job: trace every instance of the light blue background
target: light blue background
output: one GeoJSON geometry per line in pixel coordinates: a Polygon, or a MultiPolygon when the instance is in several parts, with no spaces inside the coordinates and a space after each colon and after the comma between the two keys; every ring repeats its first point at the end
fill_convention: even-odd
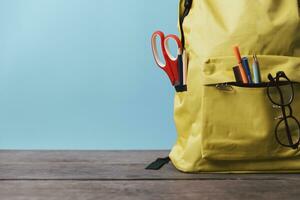
{"type": "Polygon", "coordinates": [[[153,60],[150,45],[150,36],[154,30],[161,29],[167,33],[177,33],[177,0],[50,0],[0,0],[0,149],[167,149],[172,147],[176,138],[176,133],[173,121],[173,98],[174,92],[165,74],[156,67],[153,60]]]}

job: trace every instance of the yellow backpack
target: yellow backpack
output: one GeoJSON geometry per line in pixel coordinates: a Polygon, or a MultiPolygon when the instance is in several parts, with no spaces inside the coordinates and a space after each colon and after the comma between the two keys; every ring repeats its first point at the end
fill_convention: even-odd
{"type": "Polygon", "coordinates": [[[282,128],[285,121],[277,116],[281,114],[279,107],[273,105],[268,96],[270,88],[268,74],[276,75],[278,71],[283,71],[290,80],[294,91],[294,98],[291,104],[292,114],[288,106],[281,106],[288,116],[291,116],[293,137],[299,137],[300,127],[293,122],[294,118],[300,120],[300,84],[296,83],[300,81],[300,28],[299,7],[298,0],[180,0],[180,27],[182,39],[188,58],[187,91],[175,93],[174,116],[178,138],[168,158],[157,160],[151,167],[159,168],[170,159],[176,168],[184,172],[300,172],[300,152],[298,148],[291,148],[280,145],[277,139],[276,130],[282,128]],[[242,55],[249,57],[249,62],[253,62],[252,55],[256,52],[260,65],[262,84],[250,85],[236,84],[232,68],[238,63],[232,51],[233,45],[238,45],[242,55]]]}

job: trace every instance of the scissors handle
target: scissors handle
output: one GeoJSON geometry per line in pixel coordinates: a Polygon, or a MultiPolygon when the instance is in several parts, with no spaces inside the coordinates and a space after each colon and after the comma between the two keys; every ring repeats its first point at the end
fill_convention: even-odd
{"type": "Polygon", "coordinates": [[[178,57],[181,55],[182,51],[182,47],[180,39],[175,35],[169,35],[165,36],[163,32],[159,31],[157,31],[153,33],[151,42],[152,46],[152,50],[156,64],[162,69],[166,72],[172,84],[173,85],[177,84],[179,78],[178,71],[178,57]],[[177,55],[175,58],[171,53],[168,43],[171,40],[175,40],[176,43],[178,47],[177,55]],[[161,48],[163,56],[166,62],[162,62],[159,57],[158,53],[157,44],[157,40],[158,36],[160,38],[161,48]]]}
{"type": "Polygon", "coordinates": [[[152,50],[156,64],[161,68],[164,68],[166,65],[167,64],[160,60],[158,52],[157,43],[157,38],[161,39],[160,40],[160,44],[162,52],[164,59],[167,56],[164,44],[165,38],[165,37],[164,33],[160,31],[155,31],[157,32],[154,32],[151,39],[152,49],[152,50]]]}
{"type": "Polygon", "coordinates": [[[168,57],[170,59],[174,61],[178,59],[178,55],[182,55],[182,45],[180,40],[176,35],[170,34],[165,37],[164,44],[165,50],[168,57]],[[169,45],[169,40],[175,40],[175,41],[177,45],[177,53],[176,57],[173,56],[170,50],[169,45]]]}
{"type": "Polygon", "coordinates": [[[172,85],[177,85],[181,83],[180,76],[181,72],[182,60],[182,45],[180,39],[175,35],[171,34],[167,36],[166,37],[164,41],[164,45],[167,57],[166,60],[168,60],[169,65],[173,73],[174,80],[174,84],[172,85]],[[169,47],[169,42],[170,40],[174,40],[176,42],[177,46],[177,53],[176,57],[172,55],[172,54],[169,47]]]}

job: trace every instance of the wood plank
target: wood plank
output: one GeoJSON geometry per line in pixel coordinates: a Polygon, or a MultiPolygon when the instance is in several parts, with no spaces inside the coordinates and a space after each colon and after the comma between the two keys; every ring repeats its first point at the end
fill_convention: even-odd
{"type": "Polygon", "coordinates": [[[158,157],[165,157],[169,155],[169,151],[165,150],[132,150],[122,151],[118,150],[110,151],[88,150],[0,150],[0,161],[4,163],[40,163],[45,162],[49,163],[58,162],[66,162],[64,163],[73,162],[83,162],[107,164],[148,164],[149,162],[154,160],[158,157]]]}
{"type": "Polygon", "coordinates": [[[300,180],[300,174],[241,174],[237,175],[231,174],[188,174],[178,172],[171,164],[167,165],[162,169],[158,171],[149,171],[144,169],[146,165],[158,157],[166,156],[169,151],[0,151],[0,180],[300,180]]]}
{"type": "Polygon", "coordinates": [[[185,199],[197,200],[202,199],[212,199],[231,200],[250,199],[254,200],[258,199],[275,200],[290,199],[288,200],[299,199],[300,189],[300,182],[295,180],[290,181],[282,180],[277,180],[273,181],[267,180],[258,181],[244,180],[225,180],[221,181],[217,180],[208,180],[204,181],[198,180],[193,180],[185,181],[180,181],[0,181],[0,193],[1,199],[10,200],[31,200],[42,199],[61,200],[106,199],[112,200],[119,199],[126,200],[167,199],[176,199],[180,200],[185,199]]]}

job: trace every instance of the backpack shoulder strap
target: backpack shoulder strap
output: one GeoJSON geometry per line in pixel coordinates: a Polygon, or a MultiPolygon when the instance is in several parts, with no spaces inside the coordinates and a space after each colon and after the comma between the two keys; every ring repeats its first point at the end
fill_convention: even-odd
{"type": "Polygon", "coordinates": [[[181,41],[183,49],[185,48],[185,40],[183,28],[183,23],[186,16],[188,16],[189,13],[192,6],[192,4],[193,0],[185,0],[184,3],[184,9],[182,13],[182,14],[179,15],[179,23],[181,35],[181,41]]]}
{"type": "Polygon", "coordinates": [[[148,165],[145,169],[150,170],[158,170],[164,166],[166,164],[170,162],[170,158],[168,157],[164,157],[166,158],[159,158],[155,161],[148,165]]]}
{"type": "MultiPolygon", "coordinates": [[[[182,13],[182,15],[180,11],[179,19],[180,27],[181,37],[181,41],[183,49],[184,49],[185,43],[184,33],[183,28],[183,23],[186,16],[188,16],[189,13],[192,6],[192,4],[193,0],[184,0],[184,9],[182,13]]],[[[168,157],[164,157],[166,158],[159,158],[146,167],[145,169],[150,170],[158,170],[164,166],[166,164],[170,162],[170,158],[168,157]]],[[[181,5],[180,3],[180,7],[181,9],[181,5]]]]}

